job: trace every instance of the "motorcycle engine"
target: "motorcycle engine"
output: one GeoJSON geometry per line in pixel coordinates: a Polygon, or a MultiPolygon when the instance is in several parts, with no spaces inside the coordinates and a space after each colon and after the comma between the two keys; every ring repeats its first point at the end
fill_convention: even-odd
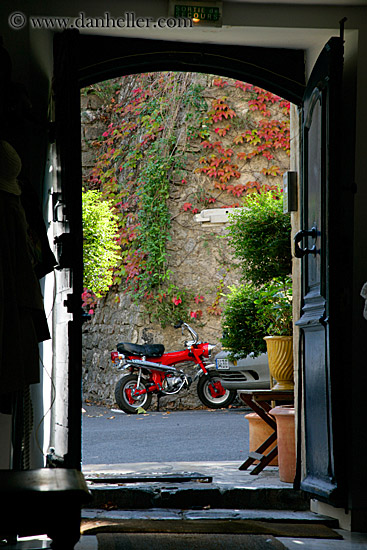
{"type": "Polygon", "coordinates": [[[176,393],[182,389],[184,385],[189,385],[189,381],[188,381],[186,376],[182,375],[184,376],[176,376],[166,377],[164,380],[162,385],[164,393],[170,394],[172,393],[176,393]]]}

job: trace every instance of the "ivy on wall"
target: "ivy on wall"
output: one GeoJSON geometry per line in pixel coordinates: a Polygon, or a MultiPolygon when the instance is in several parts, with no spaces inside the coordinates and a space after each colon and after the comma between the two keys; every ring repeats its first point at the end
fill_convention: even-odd
{"type": "MultiPolygon", "coordinates": [[[[238,81],[208,76],[210,95],[194,74],[165,72],[135,75],[96,85],[83,93],[99,91],[106,101],[99,115],[106,125],[103,135],[92,143],[97,155],[97,160],[86,188],[99,189],[117,217],[120,260],[113,273],[112,287],[123,289],[137,300],[144,302],[150,314],[164,325],[179,319],[201,318],[204,298],[201,293],[196,295],[189,289],[173,283],[167,253],[167,243],[170,239],[171,218],[167,202],[173,186],[188,186],[195,174],[203,182],[182,203],[180,211],[193,214],[206,207],[215,206],[240,206],[246,194],[277,188],[279,184],[279,176],[287,166],[278,162],[280,150],[285,156],[289,155],[289,103],[276,96],[257,87],[238,81]],[[195,171],[187,171],[187,153],[192,154],[194,143],[197,147],[195,171]],[[235,93],[244,107],[239,113],[231,98],[235,93]]],[[[222,312],[219,303],[224,284],[222,278],[215,302],[206,307],[208,314],[218,315],[222,312]]]]}
{"type": "Polygon", "coordinates": [[[83,263],[84,267],[83,280],[84,289],[82,297],[85,307],[89,304],[91,314],[93,310],[92,304],[105,293],[108,291],[113,281],[113,269],[117,263],[119,258],[119,247],[116,242],[118,230],[117,225],[117,218],[113,213],[109,201],[101,200],[101,193],[96,190],[87,190],[82,194],[83,218],[83,263]]]}

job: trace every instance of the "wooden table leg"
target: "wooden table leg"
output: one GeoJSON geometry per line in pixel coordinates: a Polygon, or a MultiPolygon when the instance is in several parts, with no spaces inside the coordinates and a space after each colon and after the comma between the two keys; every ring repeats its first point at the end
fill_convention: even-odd
{"type": "MultiPolygon", "coordinates": [[[[277,434],[273,433],[257,448],[255,452],[250,452],[249,456],[245,462],[239,467],[239,470],[245,470],[251,465],[252,465],[255,460],[259,460],[259,464],[263,465],[259,471],[257,468],[257,473],[263,469],[271,460],[277,456],[277,451],[269,460],[265,460],[273,451],[273,450],[267,455],[263,454],[268,447],[277,439],[277,434]]],[[[277,447],[274,448],[277,449],[277,447]]]]}
{"type": "Polygon", "coordinates": [[[259,460],[259,464],[249,473],[252,475],[256,475],[262,471],[277,455],[278,453],[278,449],[276,445],[268,454],[263,456],[264,457],[259,460]]]}
{"type": "Polygon", "coordinates": [[[242,396],[246,404],[264,420],[276,433],[276,422],[267,412],[272,409],[265,401],[261,405],[254,401],[251,396],[242,396]],[[265,404],[269,407],[266,411],[265,404]]]}
{"type": "Polygon", "coordinates": [[[277,438],[277,432],[276,421],[268,414],[271,409],[270,405],[265,400],[260,404],[254,400],[252,395],[241,394],[242,399],[266,424],[270,426],[273,432],[254,452],[250,452],[247,459],[239,468],[239,470],[245,470],[257,460],[260,462],[251,472],[251,475],[256,475],[266,467],[278,454],[277,446],[267,454],[263,454],[268,448],[277,438]]]}

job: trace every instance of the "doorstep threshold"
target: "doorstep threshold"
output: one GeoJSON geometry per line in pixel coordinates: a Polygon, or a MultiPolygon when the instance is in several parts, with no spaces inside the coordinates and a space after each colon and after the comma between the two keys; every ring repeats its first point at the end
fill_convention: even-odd
{"type": "Polygon", "coordinates": [[[97,483],[109,485],[118,484],[153,483],[180,483],[191,482],[212,483],[214,477],[194,472],[193,473],[171,474],[163,474],[149,475],[143,474],[139,475],[135,474],[128,474],[122,475],[118,473],[112,474],[105,473],[93,474],[86,474],[84,475],[86,482],[95,484],[97,483]]]}

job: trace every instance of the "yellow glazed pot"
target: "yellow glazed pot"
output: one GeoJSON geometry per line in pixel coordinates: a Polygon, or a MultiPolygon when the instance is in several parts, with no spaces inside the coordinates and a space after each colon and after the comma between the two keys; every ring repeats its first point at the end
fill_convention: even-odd
{"type": "Polygon", "coordinates": [[[268,359],[270,374],[277,381],[273,389],[278,390],[294,390],[293,363],[293,336],[266,336],[265,339],[267,346],[268,359]]]}

